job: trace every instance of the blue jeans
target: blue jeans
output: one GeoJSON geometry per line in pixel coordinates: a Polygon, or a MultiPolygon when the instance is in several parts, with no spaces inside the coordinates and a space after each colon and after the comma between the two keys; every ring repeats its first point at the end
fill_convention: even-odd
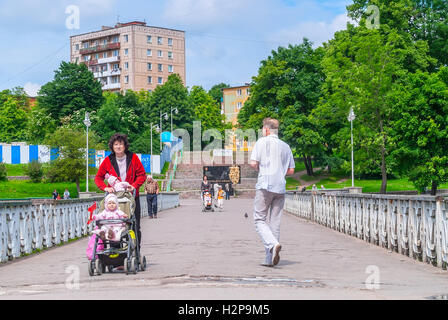
{"type": "Polygon", "coordinates": [[[155,216],[157,216],[157,194],[148,194],[146,195],[148,207],[148,214],[150,217],[155,216]]]}

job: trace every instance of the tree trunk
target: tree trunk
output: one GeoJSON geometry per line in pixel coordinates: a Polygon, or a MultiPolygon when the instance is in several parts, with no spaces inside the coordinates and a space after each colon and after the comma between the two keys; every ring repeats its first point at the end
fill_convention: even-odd
{"type": "Polygon", "coordinates": [[[310,175],[310,171],[306,156],[303,156],[303,161],[305,165],[306,169],[307,175],[310,175]]]}
{"type": "Polygon", "coordinates": [[[311,156],[308,156],[307,159],[309,166],[310,170],[310,174],[308,175],[313,176],[314,174],[313,169],[311,156]]]}
{"type": "Polygon", "coordinates": [[[78,198],[79,198],[80,190],[80,185],[79,178],[76,178],[76,185],[78,194],[78,198]]]}
{"type": "Polygon", "coordinates": [[[433,181],[432,183],[431,194],[433,196],[435,196],[437,192],[437,188],[438,186],[437,182],[433,181]]]}
{"type": "Polygon", "coordinates": [[[384,148],[381,148],[381,167],[382,181],[380,193],[382,194],[386,194],[387,186],[387,176],[386,165],[385,156],[385,152],[384,148]]]}

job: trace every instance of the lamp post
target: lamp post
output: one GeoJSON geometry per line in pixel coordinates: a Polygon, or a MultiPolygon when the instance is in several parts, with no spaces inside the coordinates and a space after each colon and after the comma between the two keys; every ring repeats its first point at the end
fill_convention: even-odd
{"type": "Polygon", "coordinates": [[[173,128],[173,111],[174,111],[176,115],[177,115],[179,111],[178,110],[177,108],[171,108],[171,134],[172,136],[173,128]]]}
{"type": "MultiPolygon", "coordinates": [[[[160,133],[163,133],[162,126],[162,117],[166,118],[164,119],[167,120],[168,120],[168,113],[166,113],[166,112],[162,114],[162,111],[160,111],[160,133]]],[[[160,153],[162,150],[162,138],[160,138],[160,153]]]]}
{"type": "Polygon", "coordinates": [[[88,192],[88,184],[89,180],[88,167],[89,148],[88,143],[88,131],[91,124],[91,123],[88,112],[85,113],[85,118],[83,122],[85,125],[87,130],[86,139],[86,192],[88,192]]]}
{"type": "Polygon", "coordinates": [[[351,106],[348,118],[348,122],[349,120],[351,124],[351,157],[352,175],[352,187],[354,187],[354,165],[353,146],[353,119],[354,121],[356,117],[355,115],[352,107],[351,106]]]}
{"type": "Polygon", "coordinates": [[[151,175],[153,172],[152,168],[153,160],[153,142],[152,135],[153,129],[156,129],[157,133],[158,131],[159,133],[160,129],[158,125],[153,125],[153,123],[151,123],[150,132],[151,130],[151,154],[150,163],[150,167],[151,175]]]}

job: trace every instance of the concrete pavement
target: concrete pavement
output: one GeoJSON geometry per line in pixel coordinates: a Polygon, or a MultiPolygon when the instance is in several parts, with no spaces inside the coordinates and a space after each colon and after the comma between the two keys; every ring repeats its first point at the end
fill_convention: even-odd
{"type": "Polygon", "coordinates": [[[422,263],[316,224],[285,214],[282,219],[281,234],[282,251],[279,265],[273,268],[260,266],[264,259],[264,249],[254,227],[252,211],[253,199],[232,199],[224,202],[225,207],[222,212],[202,213],[199,200],[181,199],[181,207],[161,212],[158,219],[142,218],[142,252],[149,261],[148,269],[135,275],[116,273],[92,277],[88,275],[85,253],[87,238],[28,257],[16,260],[0,266],[0,299],[97,299],[99,293],[102,299],[198,299],[202,300],[217,299],[247,300],[259,299],[422,299],[448,293],[448,272],[422,263]],[[249,218],[243,217],[247,211],[249,218]]]}

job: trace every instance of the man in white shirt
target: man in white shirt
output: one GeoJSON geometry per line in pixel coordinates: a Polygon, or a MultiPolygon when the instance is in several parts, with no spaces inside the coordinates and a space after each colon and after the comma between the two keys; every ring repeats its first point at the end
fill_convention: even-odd
{"type": "Polygon", "coordinates": [[[281,218],[285,200],[286,186],[285,176],[294,174],[295,165],[293,155],[289,145],[278,138],[279,121],[277,119],[267,118],[263,120],[263,137],[258,140],[253,148],[250,160],[250,166],[259,171],[254,204],[254,220],[256,230],[260,236],[264,245],[266,253],[265,263],[263,265],[270,266],[277,265],[280,259],[281,244],[279,243],[281,218]],[[269,222],[267,222],[268,215],[270,215],[269,222]]]}

